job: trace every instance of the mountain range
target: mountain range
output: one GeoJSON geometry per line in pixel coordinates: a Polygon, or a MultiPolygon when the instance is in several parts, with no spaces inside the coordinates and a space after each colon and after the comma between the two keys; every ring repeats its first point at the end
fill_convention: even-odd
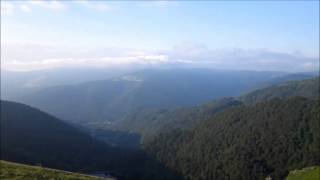
{"type": "Polygon", "coordinates": [[[263,179],[268,176],[277,179],[284,179],[291,170],[312,166],[319,165],[318,147],[320,143],[319,104],[319,76],[285,74],[274,72],[218,71],[198,69],[176,71],[162,70],[148,70],[117,76],[111,79],[68,85],[49,87],[18,99],[29,105],[1,100],[1,159],[23,163],[79,172],[112,171],[118,179],[183,179],[190,180],[213,179],[263,179]],[[140,143],[130,142],[139,140],[139,136],[142,136],[140,149],[136,147],[140,143]],[[134,146],[118,146],[122,143],[134,146]]]}
{"type": "Polygon", "coordinates": [[[44,89],[19,99],[18,101],[31,105],[56,116],[64,120],[89,127],[108,127],[137,111],[164,108],[174,108],[191,106],[207,102],[211,100],[232,96],[237,96],[251,89],[264,82],[268,82],[277,77],[283,75],[283,73],[277,72],[230,71],[202,69],[159,69],[157,70],[144,70],[115,77],[110,79],[65,86],[58,86],[44,89]]]}

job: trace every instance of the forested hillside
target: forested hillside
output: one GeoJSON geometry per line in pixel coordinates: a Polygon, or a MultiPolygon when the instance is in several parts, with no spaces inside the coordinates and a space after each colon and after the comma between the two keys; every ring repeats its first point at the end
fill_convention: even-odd
{"type": "Polygon", "coordinates": [[[200,122],[205,120],[211,116],[228,108],[235,106],[241,105],[241,102],[233,98],[222,98],[222,99],[214,101],[201,105],[193,107],[178,108],[174,110],[166,109],[161,109],[140,111],[127,116],[124,120],[115,125],[113,128],[118,129],[122,131],[127,131],[142,134],[143,140],[147,140],[160,133],[169,132],[173,130],[179,130],[190,129],[196,124],[200,122]]]}
{"type": "Polygon", "coordinates": [[[52,116],[36,109],[19,103],[5,101],[1,101],[1,159],[11,161],[34,165],[40,165],[47,167],[79,172],[94,172],[98,171],[107,172],[113,172],[122,179],[166,179],[176,175],[160,165],[140,150],[131,150],[109,146],[93,138],[79,130],[52,116]],[[161,177],[158,173],[161,172],[161,177]]]}
{"type": "Polygon", "coordinates": [[[31,107],[16,103],[5,101],[1,101],[1,158],[7,160],[29,163],[30,164],[42,164],[48,167],[61,168],[69,170],[80,170],[85,167],[89,169],[94,168],[95,164],[103,163],[94,156],[90,156],[90,154],[107,154],[117,150],[107,146],[106,146],[87,135],[69,125],[45,113],[31,107]]]}
{"type": "Polygon", "coordinates": [[[128,116],[122,121],[121,121],[113,127],[122,131],[126,131],[143,134],[142,135],[144,139],[148,139],[161,132],[167,132],[173,130],[190,129],[196,124],[205,120],[220,112],[232,107],[244,104],[251,104],[275,98],[286,98],[295,96],[299,96],[312,99],[315,99],[319,97],[320,87],[318,78],[295,81],[283,82],[272,86],[257,90],[242,96],[233,98],[224,98],[212,101],[205,104],[192,107],[188,107],[175,109],[159,109],[139,111],[128,116]]]}
{"type": "Polygon", "coordinates": [[[315,165],[320,163],[320,158],[318,155],[318,146],[320,142],[319,101],[296,97],[285,100],[275,99],[270,101],[258,103],[256,106],[245,106],[233,107],[201,123],[191,130],[179,131],[179,130],[162,134],[146,145],[146,149],[157,157],[161,162],[183,174],[184,178],[193,180],[202,179],[263,179],[269,175],[277,179],[284,179],[290,170],[315,165]]]}

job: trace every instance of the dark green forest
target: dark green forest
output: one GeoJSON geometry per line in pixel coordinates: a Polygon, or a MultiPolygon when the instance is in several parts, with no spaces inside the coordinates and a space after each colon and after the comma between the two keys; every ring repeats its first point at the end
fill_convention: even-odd
{"type": "Polygon", "coordinates": [[[319,98],[320,87],[318,77],[304,80],[283,82],[279,80],[274,81],[276,82],[280,81],[280,83],[275,83],[274,85],[253,91],[244,95],[237,97],[231,97],[214,100],[197,106],[172,109],[163,109],[144,110],[138,111],[129,115],[123,120],[116,124],[114,128],[119,130],[142,134],[143,140],[147,140],[160,133],[167,132],[173,130],[190,129],[197,124],[210,118],[215,114],[223,111],[229,108],[245,104],[248,105],[253,105],[259,102],[277,98],[283,99],[296,96],[303,97],[310,99],[315,99],[319,98]]]}
{"type": "Polygon", "coordinates": [[[182,174],[187,179],[264,179],[268,174],[277,179],[283,179],[290,170],[307,166],[319,164],[319,125],[319,78],[285,82],[251,92],[238,98],[224,98],[220,100],[212,101],[206,104],[189,108],[180,108],[176,110],[169,110],[147,111],[135,114],[122,124],[122,128],[143,134],[145,148],[161,162],[182,174]]]}
{"type": "Polygon", "coordinates": [[[197,180],[208,179],[263,179],[267,176],[270,175],[276,179],[283,179],[288,174],[289,170],[320,164],[319,150],[320,136],[320,124],[319,119],[320,111],[319,100],[308,100],[304,98],[295,97],[285,100],[275,99],[265,102],[261,102],[254,106],[244,106],[234,107],[222,112],[199,124],[191,130],[180,131],[178,130],[161,134],[146,145],[146,149],[157,157],[159,161],[176,170],[182,174],[187,179],[197,180]]]}
{"type": "Polygon", "coordinates": [[[216,113],[220,112],[228,108],[242,104],[242,102],[234,98],[222,98],[222,99],[214,101],[201,105],[193,107],[178,108],[174,110],[168,109],[142,110],[127,116],[125,119],[116,124],[114,128],[123,131],[128,131],[133,133],[137,133],[142,135],[142,140],[145,141],[161,133],[165,132],[169,132],[173,130],[190,129],[196,124],[207,119],[216,113]]]}
{"type": "Polygon", "coordinates": [[[118,177],[122,179],[162,179],[175,177],[176,175],[160,165],[141,150],[128,149],[116,147],[112,147],[100,141],[95,139],[70,125],[50,115],[39,110],[19,103],[15,103],[7,101],[1,101],[1,159],[11,161],[65,170],[70,171],[88,173],[93,173],[97,171],[108,172],[113,172],[118,177]]]}

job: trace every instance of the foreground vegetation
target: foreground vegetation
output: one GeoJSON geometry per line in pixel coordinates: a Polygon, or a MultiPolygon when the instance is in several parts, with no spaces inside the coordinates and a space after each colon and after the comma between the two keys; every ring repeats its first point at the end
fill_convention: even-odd
{"type": "MultiPolygon", "coordinates": [[[[68,172],[64,171],[39,167],[35,166],[31,166],[22,164],[15,163],[4,161],[0,161],[1,169],[0,179],[4,180],[8,179],[23,180],[40,180],[44,179],[65,180],[72,180],[70,179],[76,180],[74,179],[81,180],[93,180],[106,179],[104,178],[100,178],[81,174],[68,172]]],[[[107,179],[108,180],[113,180],[110,178],[108,178],[107,179]]]]}
{"type": "Polygon", "coordinates": [[[317,166],[313,167],[305,168],[301,170],[299,170],[291,171],[286,179],[287,180],[315,180],[320,179],[320,166],[317,166]]]}

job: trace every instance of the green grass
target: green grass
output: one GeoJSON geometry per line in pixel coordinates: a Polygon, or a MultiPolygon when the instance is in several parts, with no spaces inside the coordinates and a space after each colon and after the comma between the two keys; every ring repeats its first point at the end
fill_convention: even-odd
{"type": "Polygon", "coordinates": [[[313,167],[305,168],[301,170],[297,170],[291,171],[286,179],[287,180],[320,180],[320,166],[317,166],[313,167]]]}
{"type": "MultiPolygon", "coordinates": [[[[81,174],[68,172],[64,171],[46,168],[21,164],[4,161],[0,160],[0,173],[1,171],[0,178],[2,180],[9,180],[7,179],[14,180],[97,180],[106,179],[104,178],[100,178],[81,174]]],[[[113,179],[107,179],[110,180],[115,180],[113,179]]]]}

